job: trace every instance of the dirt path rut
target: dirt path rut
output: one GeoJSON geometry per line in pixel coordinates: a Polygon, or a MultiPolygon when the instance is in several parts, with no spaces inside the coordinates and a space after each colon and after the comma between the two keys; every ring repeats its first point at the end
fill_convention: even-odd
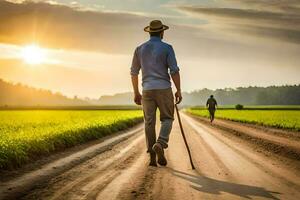
{"type": "MultiPolygon", "coordinates": [[[[226,137],[217,129],[207,124],[198,121],[182,113],[183,123],[195,164],[196,170],[191,170],[187,154],[177,121],[174,122],[174,127],[171,134],[169,147],[166,151],[168,162],[168,167],[149,167],[146,151],[143,131],[116,145],[110,150],[104,152],[84,162],[45,182],[29,192],[23,199],[143,199],[165,200],[176,199],[184,200],[201,199],[300,199],[300,175],[292,168],[279,160],[258,152],[245,142],[226,137]]],[[[294,141],[293,145],[300,145],[294,141]]],[[[294,163],[298,165],[298,161],[294,163]]]]}

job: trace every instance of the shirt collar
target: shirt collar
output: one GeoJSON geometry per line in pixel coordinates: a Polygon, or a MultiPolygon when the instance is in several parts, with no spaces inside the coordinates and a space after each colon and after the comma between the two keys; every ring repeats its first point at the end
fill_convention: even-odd
{"type": "Polygon", "coordinates": [[[161,41],[161,38],[156,36],[151,36],[150,39],[150,41],[161,41]]]}

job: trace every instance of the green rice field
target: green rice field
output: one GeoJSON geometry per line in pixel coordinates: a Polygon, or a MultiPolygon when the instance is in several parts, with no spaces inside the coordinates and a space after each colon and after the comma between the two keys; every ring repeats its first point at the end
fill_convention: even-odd
{"type": "Polygon", "coordinates": [[[139,110],[91,110],[87,111],[81,110],[16,110],[12,111],[0,111],[0,169],[13,168],[21,165],[31,160],[58,150],[73,146],[93,139],[96,139],[127,128],[132,126],[142,121],[142,112],[139,110]]]}
{"type": "MultiPolygon", "coordinates": [[[[254,109],[246,110],[224,109],[216,110],[215,117],[217,118],[226,119],[240,122],[256,124],[273,127],[293,130],[300,131],[300,110],[268,110],[270,109],[262,110],[263,109],[256,110],[254,109]]],[[[209,117],[209,112],[205,109],[189,109],[185,111],[187,112],[196,115],[205,117],[209,117]]]]}
{"type": "MultiPolygon", "coordinates": [[[[243,110],[300,110],[300,105],[247,105],[245,106],[244,106],[243,110]]],[[[218,110],[230,110],[235,109],[235,105],[223,105],[218,107],[218,110]]],[[[189,108],[193,110],[202,109],[206,109],[206,107],[204,106],[197,106],[189,108]]]]}

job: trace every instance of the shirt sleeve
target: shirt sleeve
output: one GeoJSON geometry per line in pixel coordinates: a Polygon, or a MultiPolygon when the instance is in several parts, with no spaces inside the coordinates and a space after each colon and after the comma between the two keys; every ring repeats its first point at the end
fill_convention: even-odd
{"type": "Polygon", "coordinates": [[[170,74],[174,74],[178,72],[179,71],[179,67],[177,65],[177,61],[175,55],[175,53],[172,46],[170,46],[170,49],[168,53],[167,60],[167,64],[169,68],[170,74]]]}
{"type": "Polygon", "coordinates": [[[131,67],[130,72],[131,75],[138,75],[141,67],[140,61],[138,57],[138,48],[136,48],[134,54],[131,67]]]}

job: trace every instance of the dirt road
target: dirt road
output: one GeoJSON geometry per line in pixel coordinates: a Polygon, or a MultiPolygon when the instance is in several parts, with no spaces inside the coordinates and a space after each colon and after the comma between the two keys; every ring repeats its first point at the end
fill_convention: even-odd
{"type": "MultiPolygon", "coordinates": [[[[174,199],[186,200],[199,199],[274,199],[300,199],[300,184],[299,161],[293,157],[284,159],[281,154],[277,155],[271,151],[266,152],[262,148],[255,146],[244,139],[231,135],[224,130],[182,114],[184,127],[194,160],[196,170],[191,170],[187,154],[177,121],[175,121],[173,130],[171,134],[169,147],[166,152],[168,167],[149,167],[145,146],[144,134],[141,130],[107,150],[51,178],[45,178],[43,183],[26,192],[22,199],[100,199],[159,199],[169,200],[174,199]]],[[[300,143],[290,138],[291,146],[297,153],[300,143]]],[[[1,183],[0,187],[5,188],[9,181],[1,183]]],[[[283,142],[289,142],[289,138],[285,137],[283,142]]],[[[7,196],[2,198],[8,198],[10,194],[6,191],[7,196]]],[[[261,137],[267,137],[266,133],[261,137]]]]}

